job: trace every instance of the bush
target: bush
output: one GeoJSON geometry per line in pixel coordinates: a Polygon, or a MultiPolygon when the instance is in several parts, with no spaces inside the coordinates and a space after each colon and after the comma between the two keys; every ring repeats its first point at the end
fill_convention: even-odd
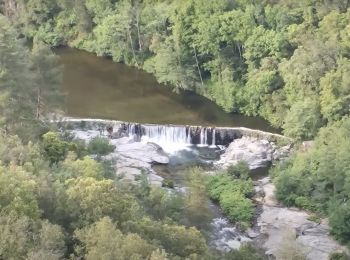
{"type": "Polygon", "coordinates": [[[343,252],[335,252],[333,253],[329,256],[329,259],[331,260],[347,260],[350,258],[343,252]]]}
{"type": "Polygon", "coordinates": [[[350,241],[350,204],[349,202],[343,203],[338,203],[330,202],[333,206],[330,207],[329,212],[330,216],[329,217],[329,222],[331,229],[332,234],[338,239],[342,241],[342,242],[346,242],[350,241]]]}
{"type": "Polygon", "coordinates": [[[243,161],[239,161],[236,165],[232,165],[226,170],[227,174],[237,179],[248,179],[249,177],[250,170],[248,165],[247,162],[243,161]]]}
{"type": "Polygon", "coordinates": [[[207,187],[208,187],[209,194],[210,198],[214,200],[219,201],[221,194],[226,191],[243,193],[242,194],[245,196],[250,197],[253,192],[253,184],[251,180],[237,180],[233,179],[229,176],[223,174],[210,177],[207,187]]]}
{"type": "Polygon", "coordinates": [[[65,157],[69,149],[69,143],[65,142],[60,139],[59,133],[55,132],[47,132],[47,133],[43,135],[43,148],[45,152],[45,156],[47,157],[51,164],[56,163],[65,159],[65,157]]]}
{"type": "Polygon", "coordinates": [[[233,193],[229,191],[226,191],[220,195],[220,205],[223,211],[227,216],[231,220],[237,222],[244,228],[248,228],[252,219],[254,212],[254,206],[251,200],[245,198],[243,194],[238,192],[233,193]]]}
{"type": "Polygon", "coordinates": [[[311,202],[310,198],[304,197],[305,196],[300,196],[295,199],[295,205],[300,208],[302,208],[308,210],[315,211],[316,209],[315,205],[311,202]]]}
{"type": "Polygon", "coordinates": [[[253,246],[252,244],[248,243],[246,243],[241,246],[239,250],[231,250],[231,251],[224,254],[220,259],[225,260],[260,260],[267,259],[264,255],[260,255],[257,251],[253,246]]]}
{"type": "Polygon", "coordinates": [[[88,146],[88,150],[90,154],[93,154],[98,156],[102,156],[107,155],[115,150],[116,147],[115,146],[110,144],[108,139],[107,138],[99,137],[95,137],[89,142],[88,146]]]}
{"type": "Polygon", "coordinates": [[[174,184],[173,180],[169,180],[165,179],[164,181],[163,179],[162,186],[162,187],[173,188],[174,188],[174,184]]]}

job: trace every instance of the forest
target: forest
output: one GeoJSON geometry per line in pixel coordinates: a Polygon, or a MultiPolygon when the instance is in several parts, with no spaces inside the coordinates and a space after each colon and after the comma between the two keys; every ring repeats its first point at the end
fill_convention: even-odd
{"type": "Polygon", "coordinates": [[[349,23],[350,15],[348,9],[350,3],[346,0],[283,0],[279,1],[271,0],[257,1],[223,0],[219,1],[201,0],[162,1],[158,0],[90,0],[76,1],[58,0],[6,0],[2,7],[26,39],[37,39],[51,46],[70,46],[112,58],[115,62],[120,62],[143,69],[155,75],[159,82],[169,85],[175,90],[190,89],[214,101],[228,112],[236,112],[251,116],[262,116],[274,126],[283,129],[286,135],[300,139],[313,139],[320,127],[341,119],[349,114],[349,23]]]}
{"type": "Polygon", "coordinates": [[[206,235],[200,223],[205,223],[205,213],[196,217],[188,212],[207,212],[202,203],[206,193],[214,200],[218,201],[226,215],[244,229],[251,225],[253,214],[251,199],[252,185],[245,166],[239,165],[208,179],[203,179],[198,168],[189,173],[188,184],[194,196],[181,197],[151,186],[143,178],[138,186],[125,185],[115,176],[110,162],[102,158],[113,149],[103,139],[91,144],[80,142],[48,123],[50,116],[58,111],[64,97],[59,93],[63,70],[51,48],[66,46],[85,50],[146,71],[176,91],[189,90],[204,96],[218,104],[226,112],[262,117],[296,141],[296,147],[303,141],[314,140],[311,149],[299,149],[288,159],[273,167],[270,172],[276,186],[278,199],[287,206],[295,206],[329,219],[332,235],[350,248],[350,13],[348,0],[219,0],[2,0],[0,4],[0,103],[0,238],[0,258],[7,259],[195,259],[265,259],[249,246],[226,253],[214,252],[206,245],[206,235]]]}

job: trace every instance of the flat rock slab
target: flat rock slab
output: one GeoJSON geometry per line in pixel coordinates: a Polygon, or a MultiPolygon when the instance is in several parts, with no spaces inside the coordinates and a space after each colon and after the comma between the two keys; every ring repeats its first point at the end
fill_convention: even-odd
{"type": "Polygon", "coordinates": [[[292,230],[296,232],[297,236],[296,243],[298,243],[304,248],[308,260],[328,260],[331,253],[346,250],[341,245],[330,236],[329,232],[329,228],[326,222],[324,220],[320,225],[307,219],[311,216],[307,213],[296,209],[283,208],[271,206],[267,206],[263,205],[263,211],[258,220],[258,224],[261,233],[267,235],[267,239],[263,245],[268,255],[275,255],[283,242],[287,230],[292,230]]]}

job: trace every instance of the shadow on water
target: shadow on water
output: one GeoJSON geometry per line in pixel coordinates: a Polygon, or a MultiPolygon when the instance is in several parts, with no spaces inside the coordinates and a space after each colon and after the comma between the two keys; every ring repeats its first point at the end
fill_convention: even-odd
{"type": "Polygon", "coordinates": [[[77,117],[107,119],[142,123],[169,124],[236,127],[240,126],[272,132],[279,132],[261,118],[255,117],[247,117],[235,114],[228,114],[222,111],[217,105],[205,98],[190,92],[183,91],[178,94],[174,93],[171,89],[158,83],[153,76],[142,71],[113,61],[107,58],[102,58],[86,52],[67,48],[61,48],[56,50],[64,67],[64,73],[63,90],[66,95],[66,105],[65,109],[68,116],[77,117]]]}

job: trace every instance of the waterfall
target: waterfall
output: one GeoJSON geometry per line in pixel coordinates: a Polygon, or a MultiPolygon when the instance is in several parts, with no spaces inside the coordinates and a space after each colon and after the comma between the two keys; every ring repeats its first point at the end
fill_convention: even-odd
{"type": "Polygon", "coordinates": [[[127,132],[128,130],[128,135],[131,137],[135,135],[136,134],[135,125],[136,124],[130,124],[129,123],[128,128],[127,132]]]}
{"type": "Polygon", "coordinates": [[[182,146],[182,147],[186,146],[191,145],[191,135],[190,131],[187,127],[183,126],[172,126],[152,125],[143,126],[143,132],[141,138],[144,141],[153,142],[162,146],[171,146],[173,147],[178,146],[182,146]]]}
{"type": "Polygon", "coordinates": [[[119,125],[120,131],[126,135],[133,138],[138,141],[151,142],[158,144],[163,147],[168,147],[169,149],[178,150],[192,145],[196,145],[202,147],[216,148],[220,145],[222,145],[223,140],[230,142],[231,137],[221,130],[214,127],[185,126],[167,125],[138,124],[131,123],[123,123],[119,125]]]}
{"type": "Polygon", "coordinates": [[[208,145],[207,138],[208,133],[207,128],[203,128],[205,127],[201,128],[200,133],[200,142],[199,146],[206,146],[208,145]]]}
{"type": "Polygon", "coordinates": [[[214,127],[212,130],[212,142],[210,147],[214,148],[215,146],[216,148],[216,130],[214,127]]]}

